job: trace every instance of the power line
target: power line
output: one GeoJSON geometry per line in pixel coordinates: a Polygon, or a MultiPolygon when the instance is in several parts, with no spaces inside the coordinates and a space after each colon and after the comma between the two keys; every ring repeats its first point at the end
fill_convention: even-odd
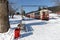
{"type": "Polygon", "coordinates": [[[21,7],[48,7],[45,5],[21,5],[21,7]]]}

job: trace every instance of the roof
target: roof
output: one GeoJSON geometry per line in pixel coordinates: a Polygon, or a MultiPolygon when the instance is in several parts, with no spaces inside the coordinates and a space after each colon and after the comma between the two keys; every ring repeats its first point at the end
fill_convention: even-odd
{"type": "Polygon", "coordinates": [[[44,11],[53,12],[51,10],[47,10],[44,9],[40,11],[44,11]]]}
{"type": "Polygon", "coordinates": [[[37,10],[35,11],[34,11],[26,13],[27,14],[36,13],[40,12],[37,10]]]}
{"type": "Polygon", "coordinates": [[[26,14],[37,13],[44,10],[45,11],[53,12],[50,10],[45,10],[43,9],[39,11],[38,10],[26,13],[26,14]]]}

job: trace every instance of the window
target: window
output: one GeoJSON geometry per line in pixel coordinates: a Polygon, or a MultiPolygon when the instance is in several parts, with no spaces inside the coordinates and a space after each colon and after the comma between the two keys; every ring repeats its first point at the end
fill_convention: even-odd
{"type": "Polygon", "coordinates": [[[34,14],[36,15],[34,16],[37,16],[41,14],[38,12],[34,14]]]}

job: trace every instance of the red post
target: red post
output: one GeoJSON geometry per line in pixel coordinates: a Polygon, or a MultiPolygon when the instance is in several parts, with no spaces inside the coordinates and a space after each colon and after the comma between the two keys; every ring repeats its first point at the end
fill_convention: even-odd
{"type": "Polygon", "coordinates": [[[20,28],[16,28],[14,32],[14,37],[15,39],[19,37],[20,37],[20,28]]]}

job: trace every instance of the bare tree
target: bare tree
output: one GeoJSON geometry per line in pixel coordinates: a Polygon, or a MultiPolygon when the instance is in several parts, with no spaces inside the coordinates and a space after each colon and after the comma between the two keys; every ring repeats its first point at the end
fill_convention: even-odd
{"type": "Polygon", "coordinates": [[[10,17],[14,18],[13,17],[15,13],[17,11],[11,7],[13,6],[9,4],[8,7],[9,5],[9,13],[10,17]]]}
{"type": "Polygon", "coordinates": [[[0,0],[0,33],[3,33],[8,31],[10,27],[9,22],[8,11],[8,1],[6,0],[0,0]]]}

